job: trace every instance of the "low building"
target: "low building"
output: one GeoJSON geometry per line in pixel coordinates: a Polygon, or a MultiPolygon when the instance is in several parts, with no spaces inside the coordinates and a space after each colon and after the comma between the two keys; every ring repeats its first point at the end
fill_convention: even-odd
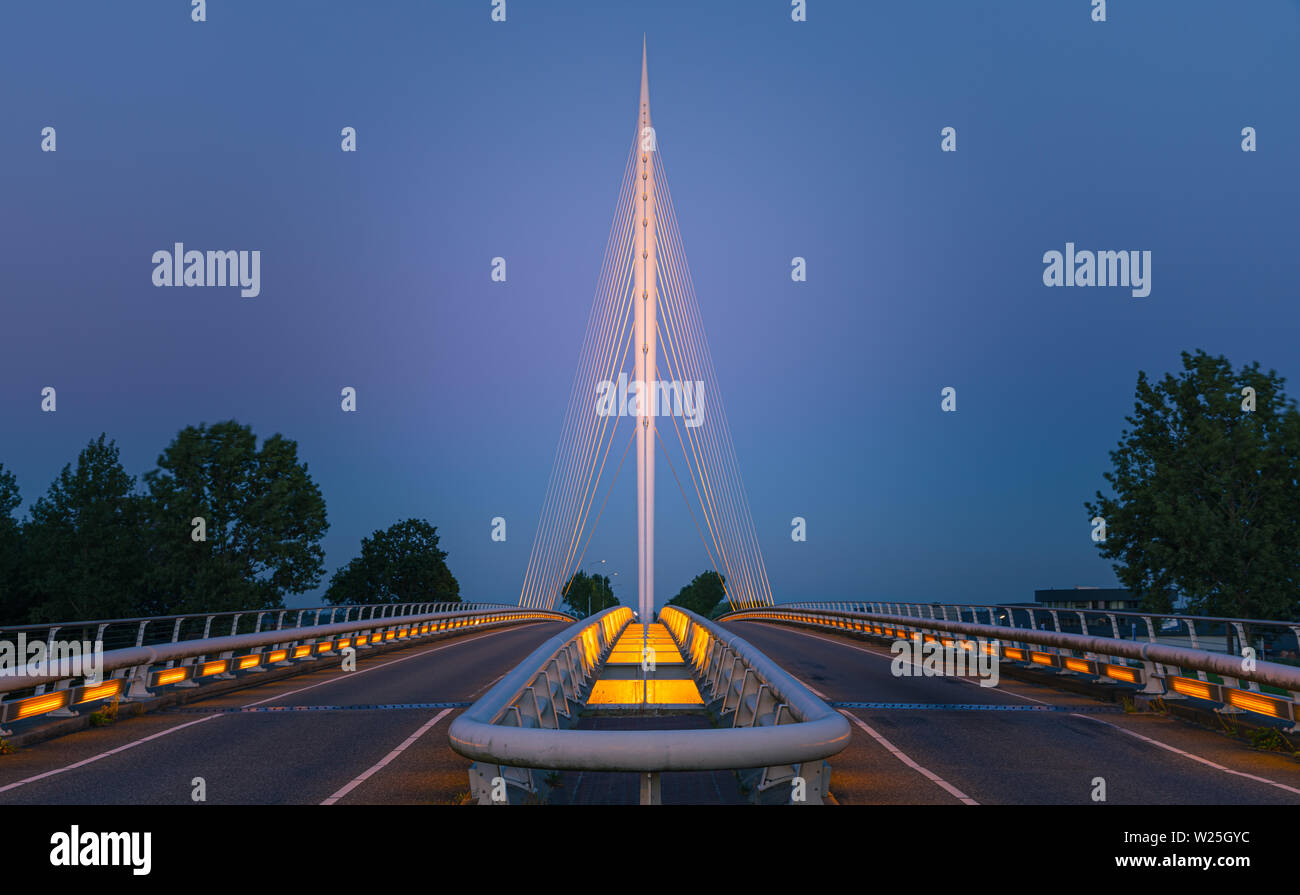
{"type": "Polygon", "coordinates": [[[1139,599],[1125,588],[1084,587],[1077,586],[1072,588],[1058,588],[1036,589],[1034,604],[1046,608],[1138,611],[1139,599]]]}

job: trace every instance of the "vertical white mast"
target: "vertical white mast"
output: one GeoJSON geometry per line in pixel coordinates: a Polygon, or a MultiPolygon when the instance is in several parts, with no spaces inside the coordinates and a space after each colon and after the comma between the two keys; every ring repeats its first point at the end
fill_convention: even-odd
{"type": "Polygon", "coordinates": [[[638,606],[640,622],[645,625],[652,620],[655,606],[654,591],[654,474],[656,423],[652,404],[657,376],[657,293],[656,270],[657,246],[654,167],[656,145],[650,114],[645,40],[643,35],[643,54],[637,136],[640,174],[639,218],[637,222],[634,288],[635,324],[635,381],[640,383],[640,415],[636,432],[637,466],[638,556],[638,606]]]}

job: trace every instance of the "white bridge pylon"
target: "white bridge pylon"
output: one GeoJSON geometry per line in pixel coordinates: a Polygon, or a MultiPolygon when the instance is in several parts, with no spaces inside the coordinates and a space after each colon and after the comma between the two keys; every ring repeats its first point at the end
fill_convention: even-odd
{"type": "Polygon", "coordinates": [[[734,609],[770,605],[773,601],[683,249],[650,110],[647,61],[644,41],[636,133],[629,155],[573,385],[520,598],[521,607],[556,609],[581,562],[633,443],[636,451],[638,577],[636,602],[642,623],[653,620],[656,604],[654,569],[656,453],[661,452],[685,501],[713,569],[722,577],[727,600],[734,609]],[[608,466],[614,469],[602,496],[601,481],[608,466]],[[623,419],[631,420],[632,432],[618,432],[623,419]],[[675,441],[680,462],[675,462],[668,448],[675,441]]]}

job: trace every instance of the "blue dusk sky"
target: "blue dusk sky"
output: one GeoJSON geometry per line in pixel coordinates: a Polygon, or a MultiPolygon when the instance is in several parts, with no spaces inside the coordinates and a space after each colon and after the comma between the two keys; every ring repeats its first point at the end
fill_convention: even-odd
{"type": "MultiPolygon", "coordinates": [[[[808,22],[793,23],[785,0],[635,3],[508,1],[506,23],[490,21],[491,2],[317,2],[209,0],[206,23],[192,23],[187,1],[6,3],[0,33],[0,462],[18,476],[26,508],[89,440],[106,431],[138,477],[183,425],[232,419],[295,439],[328,504],[327,579],[290,603],[310,606],[367,533],[411,516],[435,523],[466,598],[509,602],[518,599],[633,132],[645,33],[655,125],[764,560],[776,599],[1027,601],[1034,588],[1116,584],[1109,562],[1097,555],[1083,503],[1099,488],[1132,403],[1137,373],[1177,370],[1180,351],[1199,349],[1278,370],[1300,392],[1300,254],[1295,249],[1300,188],[1300,6],[1293,0],[1111,0],[1106,23],[1092,22],[1090,0],[903,2],[808,0],[808,22]],[[261,295],[243,299],[234,288],[154,288],[152,254],[179,241],[189,248],[260,250],[261,295]],[[1151,290],[1045,287],[1043,254],[1078,249],[1151,251],[1151,290]],[[341,387],[358,389],[358,413],[340,411],[341,387]],[[58,388],[58,412],[40,412],[42,387],[58,388]],[[807,258],[807,283],[791,282],[791,257],[807,258]],[[342,127],[356,127],[358,152],[340,151],[342,127]],[[508,282],[491,282],[492,257],[507,258],[508,282]],[[957,413],[940,411],[940,389],[957,389],[957,413]],[[791,517],[807,519],[807,542],[791,541],[791,517]],[[941,152],[940,130],[956,128],[957,152],[941,152]],[[490,540],[492,517],[507,519],[507,541],[490,540]],[[57,152],[40,151],[45,126],[57,128],[57,152]],[[1240,149],[1245,126],[1257,129],[1257,152],[1240,149]]],[[[661,603],[710,563],[675,484],[660,472],[657,575],[661,603]]],[[[625,470],[583,566],[619,572],[617,594],[635,604],[635,476],[625,470]]]]}

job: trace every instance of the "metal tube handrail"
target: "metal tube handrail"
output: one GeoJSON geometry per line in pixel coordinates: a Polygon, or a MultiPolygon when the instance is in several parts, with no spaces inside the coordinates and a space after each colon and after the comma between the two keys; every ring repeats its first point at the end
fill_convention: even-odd
{"type": "Polygon", "coordinates": [[[1128,640],[1032,629],[988,625],[888,614],[820,609],[783,608],[779,606],[754,610],[742,610],[726,614],[720,620],[737,620],[781,613],[859,620],[980,637],[990,640],[1006,640],[1133,659],[1148,663],[1158,663],[1209,672],[1243,680],[1250,680],[1292,691],[1300,691],[1300,667],[1259,660],[1249,663],[1228,654],[1168,645],[1157,642],[1128,640]]]}
{"type": "MultiPolygon", "coordinates": [[[[551,615],[556,620],[569,620],[573,617],[565,613],[526,609],[515,606],[375,618],[329,624],[270,630],[247,634],[178,641],[110,650],[103,652],[101,670],[106,674],[124,668],[150,666],[159,663],[298,641],[317,640],[364,630],[394,628],[427,622],[515,613],[551,615]]],[[[68,674],[22,674],[31,665],[10,674],[0,673],[0,694],[70,679],[68,674]]]]}
{"type": "MultiPolygon", "coordinates": [[[[1295,626],[1298,622],[1282,620],[1191,615],[1174,612],[1136,612],[1121,610],[1062,607],[1055,607],[1044,604],[984,604],[902,603],[884,600],[869,600],[865,601],[843,601],[845,605],[859,605],[865,603],[887,603],[897,606],[923,608],[941,607],[945,606],[969,609],[1012,611],[1029,611],[1034,610],[1048,612],[1054,609],[1060,612],[1084,613],[1121,618],[1205,621],[1215,623],[1261,625],[1289,628],[1295,626]]],[[[812,603],[800,601],[792,603],[774,604],[760,609],[785,610],[789,609],[810,610],[819,608],[827,611],[835,611],[833,603],[812,603]]]]}
{"type": "MultiPolygon", "coordinates": [[[[282,607],[268,607],[222,611],[149,616],[32,623],[0,626],[0,638],[7,634],[50,629],[149,622],[157,622],[205,618],[218,619],[237,615],[291,611],[282,607]]],[[[401,604],[378,603],[374,604],[349,604],[345,603],[316,607],[305,607],[299,613],[387,608],[409,611],[411,607],[451,605],[466,609],[488,608],[493,609],[521,608],[516,604],[502,604],[453,600],[438,600],[401,604]]]]}
{"type": "Polygon", "coordinates": [[[798,723],[702,730],[566,730],[517,727],[494,723],[536,678],[544,667],[587,627],[582,621],[548,640],[453,722],[448,732],[452,750],[472,759],[506,766],[535,769],[646,772],[720,770],[794,764],[822,759],[840,752],[850,740],[849,722],[740,637],[693,614],[682,613],[739,656],[791,707],[798,723]]]}

